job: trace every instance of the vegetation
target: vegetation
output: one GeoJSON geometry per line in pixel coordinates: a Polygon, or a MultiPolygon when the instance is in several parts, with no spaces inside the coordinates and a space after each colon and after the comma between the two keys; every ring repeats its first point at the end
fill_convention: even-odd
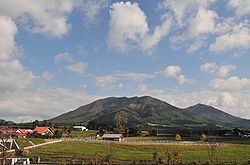
{"type": "Polygon", "coordinates": [[[95,137],[96,135],[96,131],[94,130],[90,130],[86,131],[71,131],[69,135],[70,137],[75,138],[80,138],[95,137]]]}
{"type": "Polygon", "coordinates": [[[20,148],[23,149],[25,147],[32,146],[33,144],[37,145],[35,144],[40,144],[45,142],[44,139],[38,138],[17,138],[16,140],[20,148]]]}
{"type": "Polygon", "coordinates": [[[96,143],[65,141],[65,142],[44,146],[37,148],[31,149],[24,154],[31,157],[40,156],[43,161],[48,162],[52,162],[73,161],[90,162],[94,160],[107,158],[110,162],[110,159],[115,162],[141,162],[139,163],[148,162],[152,162],[153,155],[159,160],[159,158],[163,161],[179,159],[177,160],[186,163],[198,162],[204,163],[208,162],[221,163],[247,163],[250,159],[249,151],[250,147],[249,145],[233,144],[223,144],[214,146],[203,144],[180,144],[156,143],[152,144],[144,143],[127,143],[105,142],[96,143]],[[152,154],[155,152],[158,154],[152,154]]]}

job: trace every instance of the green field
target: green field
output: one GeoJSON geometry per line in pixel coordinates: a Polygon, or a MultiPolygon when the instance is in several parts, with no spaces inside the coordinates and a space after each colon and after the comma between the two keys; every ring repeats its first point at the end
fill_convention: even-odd
{"type": "Polygon", "coordinates": [[[40,138],[17,138],[16,140],[20,148],[23,149],[25,147],[32,146],[32,142],[34,144],[40,144],[45,142],[45,140],[40,138]]]}
{"type": "Polygon", "coordinates": [[[77,163],[84,162],[89,162],[94,160],[103,158],[109,153],[111,153],[114,162],[130,162],[130,163],[134,161],[138,163],[152,163],[153,156],[153,152],[157,152],[158,157],[162,157],[162,161],[167,159],[166,153],[175,152],[179,154],[179,161],[186,163],[198,162],[204,163],[209,162],[212,158],[214,162],[221,163],[230,163],[247,164],[250,159],[250,145],[234,144],[221,144],[214,149],[213,150],[209,149],[210,145],[198,144],[200,145],[190,144],[174,144],[160,143],[149,144],[145,143],[107,142],[99,142],[97,143],[69,141],[65,141],[63,142],[44,146],[26,151],[26,155],[32,157],[41,157],[41,160],[45,162],[73,162],[77,163]],[[213,151],[213,156],[209,156],[209,152],[213,151]]]}

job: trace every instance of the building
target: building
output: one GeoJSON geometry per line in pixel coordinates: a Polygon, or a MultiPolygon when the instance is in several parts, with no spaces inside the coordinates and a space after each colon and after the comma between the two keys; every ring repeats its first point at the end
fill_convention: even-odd
{"type": "Polygon", "coordinates": [[[118,141],[120,141],[124,140],[124,138],[123,134],[105,134],[102,136],[102,140],[118,141]]]}
{"type": "Polygon", "coordinates": [[[73,129],[76,130],[84,131],[88,131],[88,129],[84,126],[73,126],[73,129]]]}
{"type": "Polygon", "coordinates": [[[26,138],[28,134],[32,134],[33,132],[33,130],[31,129],[17,129],[16,132],[18,137],[26,138]]]}
{"type": "Polygon", "coordinates": [[[48,127],[39,127],[37,126],[33,131],[33,133],[36,133],[42,135],[50,135],[51,136],[55,134],[55,132],[52,128],[48,127]]]}
{"type": "Polygon", "coordinates": [[[4,137],[8,138],[9,137],[16,138],[14,137],[19,137],[18,134],[15,129],[2,129],[1,131],[0,129],[0,134],[4,137]]]}

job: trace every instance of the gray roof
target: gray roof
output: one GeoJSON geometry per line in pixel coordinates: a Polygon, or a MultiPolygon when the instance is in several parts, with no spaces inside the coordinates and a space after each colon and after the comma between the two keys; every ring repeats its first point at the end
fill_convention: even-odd
{"type": "Polygon", "coordinates": [[[120,138],[124,135],[120,134],[105,134],[101,137],[104,138],[120,138]]]}

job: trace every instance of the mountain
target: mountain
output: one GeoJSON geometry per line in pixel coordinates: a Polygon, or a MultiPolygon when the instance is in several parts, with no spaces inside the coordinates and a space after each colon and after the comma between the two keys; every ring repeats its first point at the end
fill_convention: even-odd
{"type": "Polygon", "coordinates": [[[7,121],[2,119],[0,119],[0,126],[3,126],[14,125],[15,123],[11,121],[7,121]]]}
{"type": "Polygon", "coordinates": [[[208,125],[213,124],[211,125],[229,126],[250,127],[250,120],[242,119],[231,115],[210,106],[199,104],[183,109],[176,107],[158,99],[147,96],[141,97],[133,97],[129,98],[125,97],[112,97],[101,99],[87,105],[78,108],[74,110],[51,119],[47,122],[58,124],[74,124],[81,123],[86,124],[90,121],[103,124],[114,125],[118,122],[124,125],[137,125],[141,126],[176,127],[194,127],[208,125]]]}

